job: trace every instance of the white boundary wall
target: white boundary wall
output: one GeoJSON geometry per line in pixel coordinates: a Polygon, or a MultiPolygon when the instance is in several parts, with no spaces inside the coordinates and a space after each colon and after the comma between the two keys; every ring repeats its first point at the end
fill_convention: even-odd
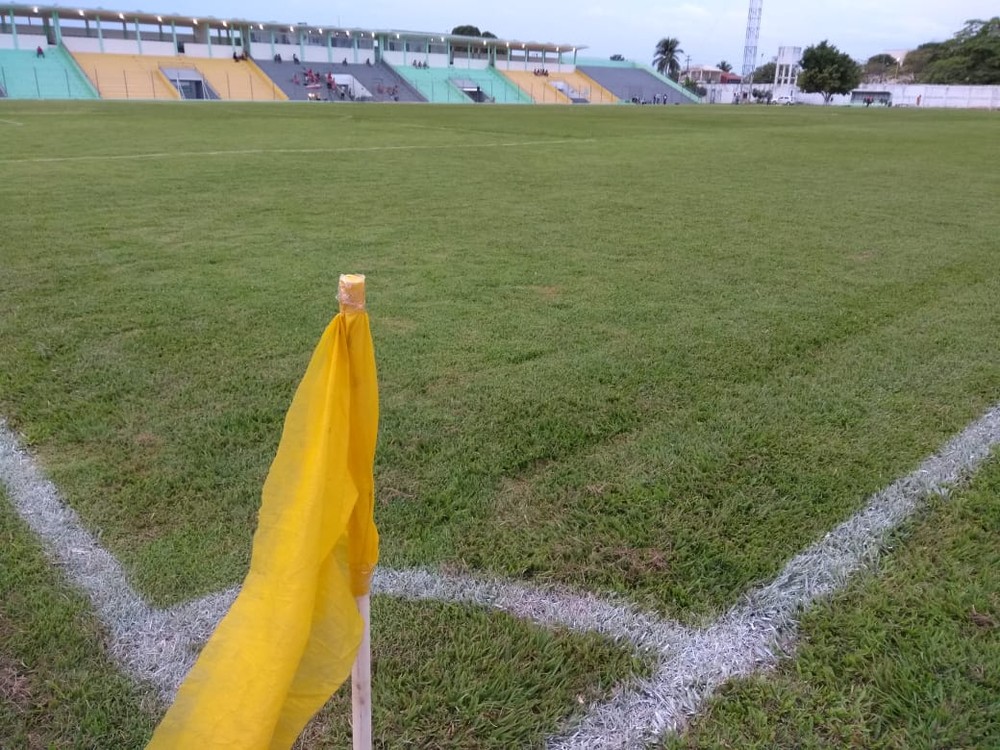
{"type": "Polygon", "coordinates": [[[0,49],[16,49],[28,51],[35,51],[39,45],[44,49],[48,49],[48,42],[45,36],[28,35],[23,33],[18,33],[16,47],[13,34],[0,34],[0,49]]]}
{"type": "MultiPolygon", "coordinates": [[[[83,37],[68,37],[63,37],[63,42],[66,48],[71,52],[92,53],[101,53],[101,42],[99,38],[83,37]]],[[[138,49],[135,41],[125,40],[108,40],[105,43],[105,52],[121,52],[131,54],[138,54],[138,49]],[[130,49],[124,50],[112,49],[111,41],[117,45],[121,45],[125,44],[130,45],[130,49]]]]}
{"type": "Polygon", "coordinates": [[[448,67],[448,55],[443,53],[429,53],[410,51],[406,53],[406,61],[405,65],[402,61],[402,53],[397,51],[392,52],[387,52],[383,54],[383,59],[391,64],[405,67],[406,66],[412,66],[414,61],[425,62],[432,68],[443,68],[448,67]],[[396,59],[390,55],[398,55],[400,62],[390,62],[396,59]]]}
{"type": "MultiPolygon", "coordinates": [[[[856,90],[890,92],[893,106],[948,108],[977,108],[1000,109],[1000,86],[961,86],[918,84],[862,84],[856,90]]],[[[773,90],[775,96],[790,95],[799,103],[820,105],[824,103],[821,94],[806,94],[796,90],[790,92],[787,87],[775,87],[771,84],[750,84],[744,89],[748,92],[753,89],[773,90]]],[[[706,103],[732,104],[734,97],[740,93],[740,84],[714,84],[706,86],[709,94],[702,100],[706,103]]],[[[848,105],[851,97],[837,95],[831,100],[830,105],[848,105]]]]}
{"type": "Polygon", "coordinates": [[[996,109],[1000,108],[1000,86],[973,86],[914,84],[862,84],[858,90],[875,91],[886,91],[891,93],[893,106],[911,106],[947,108],[981,108],[996,109]]]}
{"type": "MultiPolygon", "coordinates": [[[[230,45],[218,44],[212,45],[188,42],[184,44],[184,55],[188,57],[199,58],[228,59],[232,59],[232,55],[234,51],[242,51],[242,47],[231,47],[230,45]]],[[[143,42],[144,53],[146,51],[147,43],[143,42]]],[[[174,52],[170,52],[166,54],[177,54],[174,52]]]]}
{"type": "MultiPolygon", "coordinates": [[[[177,54],[175,46],[172,42],[154,41],[142,41],[141,47],[136,39],[103,39],[103,53],[108,54],[144,55],[153,56],[173,56],[177,54]]],[[[63,43],[70,52],[93,53],[101,53],[101,40],[93,37],[63,37],[63,43]]]]}
{"type": "MultiPolygon", "coordinates": [[[[142,54],[153,56],[177,56],[177,50],[172,42],[154,41],[142,41],[142,54]]],[[[105,50],[108,51],[108,44],[105,40],[105,50]]]]}
{"type": "Polygon", "coordinates": [[[509,61],[497,59],[495,67],[499,70],[524,71],[531,71],[540,68],[544,68],[551,73],[571,73],[575,72],[575,66],[571,64],[558,64],[554,62],[546,62],[544,65],[539,62],[529,62],[525,60],[517,61],[509,61]]]}
{"type": "Polygon", "coordinates": [[[454,56],[454,61],[452,65],[448,66],[448,56],[444,54],[433,54],[427,55],[422,52],[387,51],[382,52],[382,60],[394,66],[401,67],[412,65],[413,61],[422,61],[427,60],[430,67],[439,68],[449,67],[457,70],[464,69],[488,69],[489,61],[485,59],[470,59],[457,52],[454,56]]]}

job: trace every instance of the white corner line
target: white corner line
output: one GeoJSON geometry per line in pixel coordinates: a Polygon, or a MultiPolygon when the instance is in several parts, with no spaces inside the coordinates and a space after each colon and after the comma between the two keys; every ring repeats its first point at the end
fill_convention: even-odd
{"type": "MultiPolygon", "coordinates": [[[[597,633],[657,656],[658,662],[652,677],[625,682],[609,700],[589,706],[583,717],[547,743],[551,749],[646,748],[667,733],[680,730],[719,685],[732,678],[769,667],[792,648],[799,615],[821,597],[831,594],[879,555],[885,537],[906,520],[932,494],[942,495],[974,472],[1000,442],[1000,405],[996,405],[906,476],[871,496],[863,509],[788,562],[775,579],[746,593],[738,604],[709,626],[699,631],[637,609],[628,602],[557,587],[537,587],[521,582],[443,575],[420,569],[378,569],[372,584],[375,593],[413,600],[456,602],[491,608],[545,626],[597,633]]],[[[82,526],[75,512],[63,503],[55,486],[44,475],[0,418],[0,483],[6,486],[16,510],[42,542],[47,553],[87,595],[109,631],[112,653],[128,672],[155,685],[168,701],[193,663],[195,655],[235,597],[235,587],[167,610],[152,610],[132,588],[118,562],[82,526]]]]}
{"type": "Polygon", "coordinates": [[[885,538],[911,516],[932,495],[948,496],[952,488],[971,475],[1000,443],[1000,407],[998,403],[909,474],[868,498],[867,506],[790,560],[773,581],[749,591],[728,613],[663,657],[653,677],[623,688],[608,701],[591,706],[581,721],[563,734],[549,740],[549,748],[564,750],[645,748],[664,735],[681,730],[722,682],[773,666],[781,655],[791,652],[800,615],[818,600],[844,586],[851,576],[871,563],[880,554],[885,538]]]}

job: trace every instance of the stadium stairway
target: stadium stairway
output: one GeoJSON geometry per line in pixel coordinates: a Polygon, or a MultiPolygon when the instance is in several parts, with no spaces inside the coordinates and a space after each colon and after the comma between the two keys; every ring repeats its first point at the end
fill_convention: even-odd
{"type": "Polygon", "coordinates": [[[498,103],[532,103],[531,97],[511,81],[492,68],[480,69],[451,66],[444,68],[417,68],[410,66],[399,66],[394,69],[413,86],[427,101],[437,103],[470,103],[478,101],[488,101],[498,103]]]}
{"type": "Polygon", "coordinates": [[[68,52],[57,46],[45,47],[45,57],[37,57],[36,50],[0,50],[0,87],[8,98],[15,99],[94,99],[98,96],[97,92],[80,70],[68,52]]]}
{"type": "Polygon", "coordinates": [[[548,79],[543,76],[538,76],[529,71],[509,71],[503,71],[503,75],[509,79],[531,98],[534,103],[547,104],[573,104],[572,99],[560,90],[550,84],[548,79]]]}
{"type": "Polygon", "coordinates": [[[251,61],[237,62],[228,58],[216,59],[180,56],[155,56],[88,53],[75,53],[75,58],[104,99],[157,99],[176,100],[184,97],[170,79],[178,75],[177,71],[193,71],[212,91],[205,98],[241,101],[262,101],[285,100],[287,96],[251,61]]]}
{"type": "Polygon", "coordinates": [[[320,99],[326,99],[328,94],[325,84],[310,88],[305,82],[305,72],[310,68],[325,81],[327,73],[332,72],[340,90],[348,99],[352,92],[357,100],[423,102],[424,98],[390,67],[383,63],[373,65],[332,63],[299,63],[266,61],[261,60],[256,63],[268,77],[285,93],[289,100],[305,101],[309,99],[309,93],[318,94],[320,99]],[[297,77],[298,84],[292,80],[297,77]],[[357,84],[352,84],[351,77],[357,84]]]}
{"type": "MultiPolygon", "coordinates": [[[[75,52],[74,56],[78,64],[104,99],[144,99],[177,100],[181,95],[160,70],[160,60],[164,58],[142,56],[75,52]]],[[[180,58],[165,58],[171,60],[170,67],[180,67],[180,58]]]]}
{"type": "Polygon", "coordinates": [[[202,73],[209,84],[223,100],[240,101],[283,101],[288,99],[284,92],[262,70],[253,60],[237,61],[228,58],[207,60],[203,58],[189,58],[185,62],[202,73]]]}
{"type": "Polygon", "coordinates": [[[519,88],[530,96],[535,103],[599,103],[614,104],[619,102],[618,97],[581,72],[565,73],[552,72],[547,76],[539,76],[530,71],[507,70],[502,72],[506,77],[514,82],[519,88]]]}
{"type": "Polygon", "coordinates": [[[647,68],[631,62],[621,62],[617,64],[607,64],[611,61],[596,61],[592,63],[579,63],[576,68],[625,102],[637,101],[652,102],[654,97],[667,104],[678,104],[699,103],[698,97],[671,80],[658,74],[647,68]]]}

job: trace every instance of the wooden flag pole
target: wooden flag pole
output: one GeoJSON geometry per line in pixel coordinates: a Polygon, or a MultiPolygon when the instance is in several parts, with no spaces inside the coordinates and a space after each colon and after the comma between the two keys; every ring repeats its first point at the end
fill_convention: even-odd
{"type": "Polygon", "coordinates": [[[363,621],[363,635],[352,671],[352,718],[353,750],[371,750],[372,744],[371,681],[370,616],[370,594],[365,594],[356,599],[359,612],[363,621]]]}
{"type": "MultiPolygon", "coordinates": [[[[370,593],[356,597],[357,607],[363,623],[363,631],[361,641],[352,670],[352,724],[353,750],[371,750],[372,746],[371,662],[370,632],[370,593]]],[[[365,310],[365,276],[360,274],[346,274],[340,276],[338,294],[341,312],[361,311],[365,310]]]]}

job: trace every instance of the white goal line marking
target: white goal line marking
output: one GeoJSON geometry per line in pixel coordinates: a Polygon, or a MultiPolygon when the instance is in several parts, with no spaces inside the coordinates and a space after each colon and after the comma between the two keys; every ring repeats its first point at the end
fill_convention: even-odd
{"type": "MultiPolygon", "coordinates": [[[[730,679],[772,666],[781,656],[792,652],[799,613],[838,588],[879,555],[885,537],[905,521],[932,494],[944,495],[976,469],[1000,442],[1000,407],[998,403],[910,473],[869,498],[865,508],[788,562],[776,579],[747,593],[738,604],[705,629],[693,629],[638,609],[627,602],[556,587],[534,587],[525,583],[442,575],[419,569],[376,571],[372,592],[412,600],[459,602],[497,609],[541,625],[597,633],[654,655],[658,662],[652,677],[632,680],[620,686],[609,700],[589,706],[583,716],[547,744],[554,749],[645,748],[667,733],[681,729],[719,685],[730,679]]],[[[111,653],[129,673],[156,686],[168,700],[189,669],[201,644],[206,640],[236,595],[236,587],[166,610],[151,609],[131,587],[119,563],[81,526],[77,514],[63,503],[58,492],[0,418],[0,481],[6,486],[14,506],[70,580],[86,592],[109,632],[111,653]]]]}
{"type": "Polygon", "coordinates": [[[85,155],[50,157],[40,157],[0,160],[1,164],[25,164],[100,161],[119,161],[255,155],[306,155],[395,151],[446,150],[531,147],[589,143],[595,142],[592,138],[513,141],[459,144],[407,145],[392,145],[324,148],[270,148],[194,151],[158,152],[131,154],[85,155]]]}

